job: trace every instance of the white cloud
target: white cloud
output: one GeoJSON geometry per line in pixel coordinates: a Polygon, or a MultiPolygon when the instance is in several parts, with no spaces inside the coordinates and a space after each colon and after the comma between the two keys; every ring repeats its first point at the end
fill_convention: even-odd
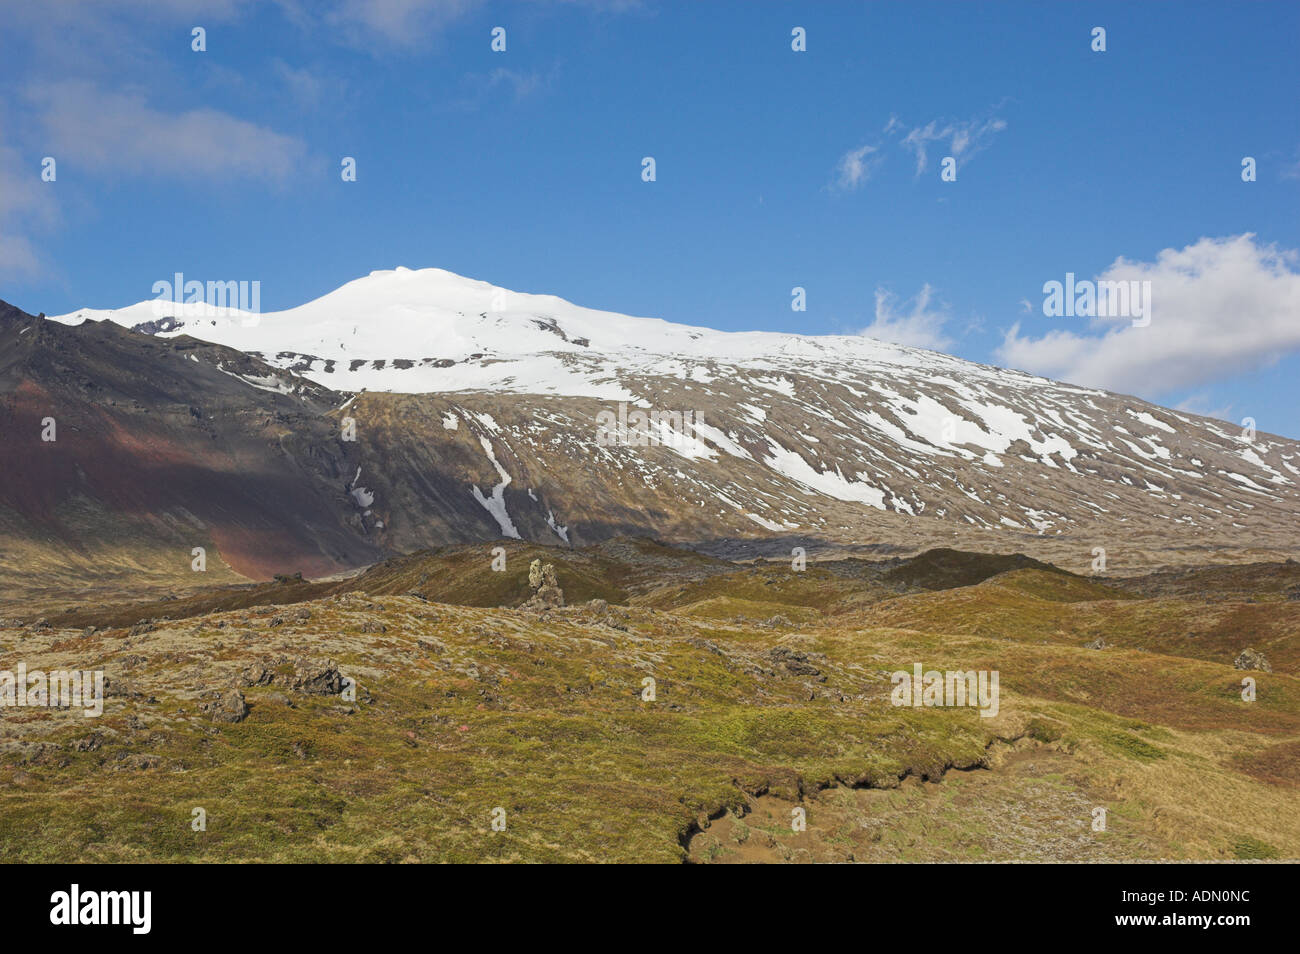
{"type": "Polygon", "coordinates": [[[878,288],[875,297],[875,318],[872,324],[862,329],[860,333],[865,336],[902,345],[942,351],[952,344],[952,339],[942,331],[949,318],[947,307],[934,300],[933,288],[926,283],[914,298],[900,304],[896,296],[884,289],[878,288]]]}
{"type": "Polygon", "coordinates": [[[55,226],[59,217],[58,206],[54,197],[55,183],[46,182],[41,179],[42,168],[37,160],[26,158],[13,148],[0,145],[0,277],[10,278],[31,277],[39,273],[42,266],[30,236],[33,231],[43,231],[55,226]]]}
{"type": "Polygon", "coordinates": [[[545,74],[535,71],[524,72],[505,68],[497,68],[485,73],[468,73],[461,78],[458,95],[442,104],[437,108],[449,110],[474,110],[479,109],[494,101],[507,100],[517,103],[535,95],[546,94],[559,70],[554,67],[545,74]]]}
{"type": "Polygon", "coordinates": [[[1177,410],[1212,418],[1235,424],[1232,414],[1234,405],[1230,404],[1216,407],[1211,405],[1206,394],[1200,393],[1189,396],[1174,407],[1177,410]]]}
{"type": "Polygon", "coordinates": [[[300,140],[216,110],[205,108],[170,114],[149,106],[140,94],[105,91],[88,82],[71,80],[29,88],[28,97],[41,111],[41,122],[53,156],[82,166],[103,171],[221,178],[244,177],[282,181],[301,167],[306,155],[306,145],[300,140]]]}
{"type": "MultiPolygon", "coordinates": [[[[451,27],[481,9],[489,8],[486,0],[275,0],[286,18],[306,32],[316,35],[326,32],[332,41],[377,55],[393,53],[418,54],[425,51],[451,27]]],[[[599,13],[621,13],[643,9],[643,0],[537,0],[535,7],[556,9],[575,6],[599,13]]],[[[509,20],[502,22],[509,30],[509,20]]]]}
{"type": "MultiPolygon", "coordinates": [[[[1300,350],[1300,254],[1257,243],[1252,233],[1218,239],[1204,238],[1180,250],[1165,249],[1149,264],[1118,259],[1097,278],[1109,281],[1151,281],[1150,325],[1136,328],[1129,319],[1089,319],[1090,335],[1070,330],[1053,330],[1038,338],[1021,336],[1019,322],[1008,331],[996,354],[1001,363],[1065,381],[1152,397],[1268,367],[1285,355],[1300,350]]],[[[1084,321],[1080,319],[1042,319],[1046,321],[1084,321]]]]}
{"type": "Polygon", "coordinates": [[[844,154],[836,165],[832,186],[842,190],[849,191],[856,189],[868,180],[881,159],[876,146],[865,145],[844,154]]]}
{"type": "Polygon", "coordinates": [[[326,95],[328,83],[323,75],[305,67],[294,67],[283,60],[276,58],[272,64],[274,71],[284,84],[291,98],[302,108],[315,108],[320,104],[326,95]]]}
{"type": "Polygon", "coordinates": [[[524,72],[503,68],[497,68],[486,74],[467,74],[464,83],[475,91],[473,98],[481,100],[498,90],[507,90],[515,101],[521,100],[550,85],[551,75],[544,76],[535,71],[524,72]]]}
{"type": "Polygon", "coordinates": [[[357,44],[415,48],[426,42],[430,36],[482,4],[482,0],[339,0],[325,16],[326,22],[342,31],[357,44]]]}
{"type": "MultiPolygon", "coordinates": [[[[926,170],[928,162],[928,148],[931,143],[948,143],[947,153],[960,163],[967,161],[990,144],[994,136],[1007,128],[1007,122],[997,117],[985,120],[975,119],[963,122],[947,122],[935,120],[922,127],[913,128],[901,141],[903,146],[912,150],[916,157],[916,172],[918,176],[926,170]]],[[[896,125],[891,118],[891,126],[896,125]]]]}
{"type": "Polygon", "coordinates": [[[1286,179],[1300,179],[1300,147],[1297,147],[1295,154],[1296,158],[1291,162],[1283,167],[1281,174],[1281,178],[1286,179]]]}
{"type": "Polygon", "coordinates": [[[11,233],[6,228],[6,234],[0,234],[0,276],[12,279],[15,278],[33,276],[39,273],[41,267],[36,253],[29,239],[21,234],[11,233]]]}

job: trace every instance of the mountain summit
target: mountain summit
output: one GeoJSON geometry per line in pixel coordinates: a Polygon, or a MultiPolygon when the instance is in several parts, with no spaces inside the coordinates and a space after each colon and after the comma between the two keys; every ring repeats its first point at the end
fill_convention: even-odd
{"type": "Polygon", "coordinates": [[[980,375],[1005,373],[940,354],[857,336],[815,336],[767,332],[727,332],[582,307],[555,296],[520,293],[437,268],[398,269],[370,273],[299,307],[256,315],[233,308],[221,315],[193,314],[205,310],[154,299],[111,310],[82,309],[49,320],[71,325],[104,320],[159,337],[191,336],[246,352],[336,389],[428,393],[479,387],[523,392],[634,399],[611,382],[620,370],[708,377],[707,366],[742,364],[760,369],[827,363],[980,375]]]}

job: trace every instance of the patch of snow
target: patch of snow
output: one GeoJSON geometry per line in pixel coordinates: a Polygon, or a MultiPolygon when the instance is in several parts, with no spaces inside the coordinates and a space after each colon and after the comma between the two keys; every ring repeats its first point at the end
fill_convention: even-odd
{"type": "Polygon", "coordinates": [[[567,545],[570,543],[568,535],[568,530],[567,526],[559,526],[552,511],[548,508],[547,524],[562,540],[567,545]]]}
{"type": "Polygon", "coordinates": [[[846,480],[839,471],[817,471],[799,454],[786,448],[769,438],[768,442],[770,455],[763,461],[766,465],[792,480],[815,491],[839,500],[864,503],[881,510],[885,510],[884,491],[868,484],[846,480]]]}
{"type": "Polygon", "coordinates": [[[503,536],[517,539],[521,538],[508,513],[504,499],[504,491],[513,479],[497,460],[490,441],[485,437],[480,437],[480,443],[492,464],[501,478],[500,482],[492,488],[490,496],[485,496],[476,484],[472,486],[472,493],[475,498],[497,521],[503,536]]]}

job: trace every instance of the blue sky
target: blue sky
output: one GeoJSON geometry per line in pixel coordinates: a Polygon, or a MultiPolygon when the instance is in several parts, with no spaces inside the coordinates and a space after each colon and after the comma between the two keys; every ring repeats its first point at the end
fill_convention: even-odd
{"type": "Polygon", "coordinates": [[[438,266],[521,291],[553,293],[583,305],[724,329],[875,334],[1128,393],[1300,438],[1300,4],[982,4],[483,2],[471,0],[106,2],[8,9],[0,53],[0,298],[46,314],[140,302],[176,270],[201,279],[261,280],[264,311],[297,305],[377,268],[438,266]],[[1043,283],[1066,275],[1150,278],[1154,319],[1146,329],[1042,315],[1043,283]],[[341,157],[356,157],[357,182],[340,180],[341,157]],[[791,311],[791,287],[807,289],[807,312],[791,311]],[[191,51],[191,27],[205,27],[207,52],[191,51]],[[791,51],[792,27],[807,29],[807,52],[791,51]],[[955,156],[957,181],[940,181],[940,161],[955,156]],[[642,157],[656,158],[656,182],[641,181],[642,157]],[[57,180],[41,182],[43,157],[56,158],[57,180]],[[494,26],[506,28],[506,52],[490,50],[494,26]],[[1257,181],[1241,181],[1244,156],[1256,158],[1257,181]],[[1095,26],[1106,28],[1106,52],[1090,49],[1095,26]]]}

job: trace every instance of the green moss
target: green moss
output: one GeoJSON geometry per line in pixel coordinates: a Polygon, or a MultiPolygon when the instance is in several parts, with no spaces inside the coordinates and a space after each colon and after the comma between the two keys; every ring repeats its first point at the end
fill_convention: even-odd
{"type": "Polygon", "coordinates": [[[1106,732],[1099,736],[1100,741],[1110,750],[1122,755],[1146,762],[1155,761],[1166,757],[1166,752],[1132,734],[1120,732],[1106,732]]]}
{"type": "Polygon", "coordinates": [[[1241,860],[1274,859],[1280,857],[1279,850],[1267,843],[1248,836],[1237,839],[1232,846],[1233,857],[1241,860]]]}

